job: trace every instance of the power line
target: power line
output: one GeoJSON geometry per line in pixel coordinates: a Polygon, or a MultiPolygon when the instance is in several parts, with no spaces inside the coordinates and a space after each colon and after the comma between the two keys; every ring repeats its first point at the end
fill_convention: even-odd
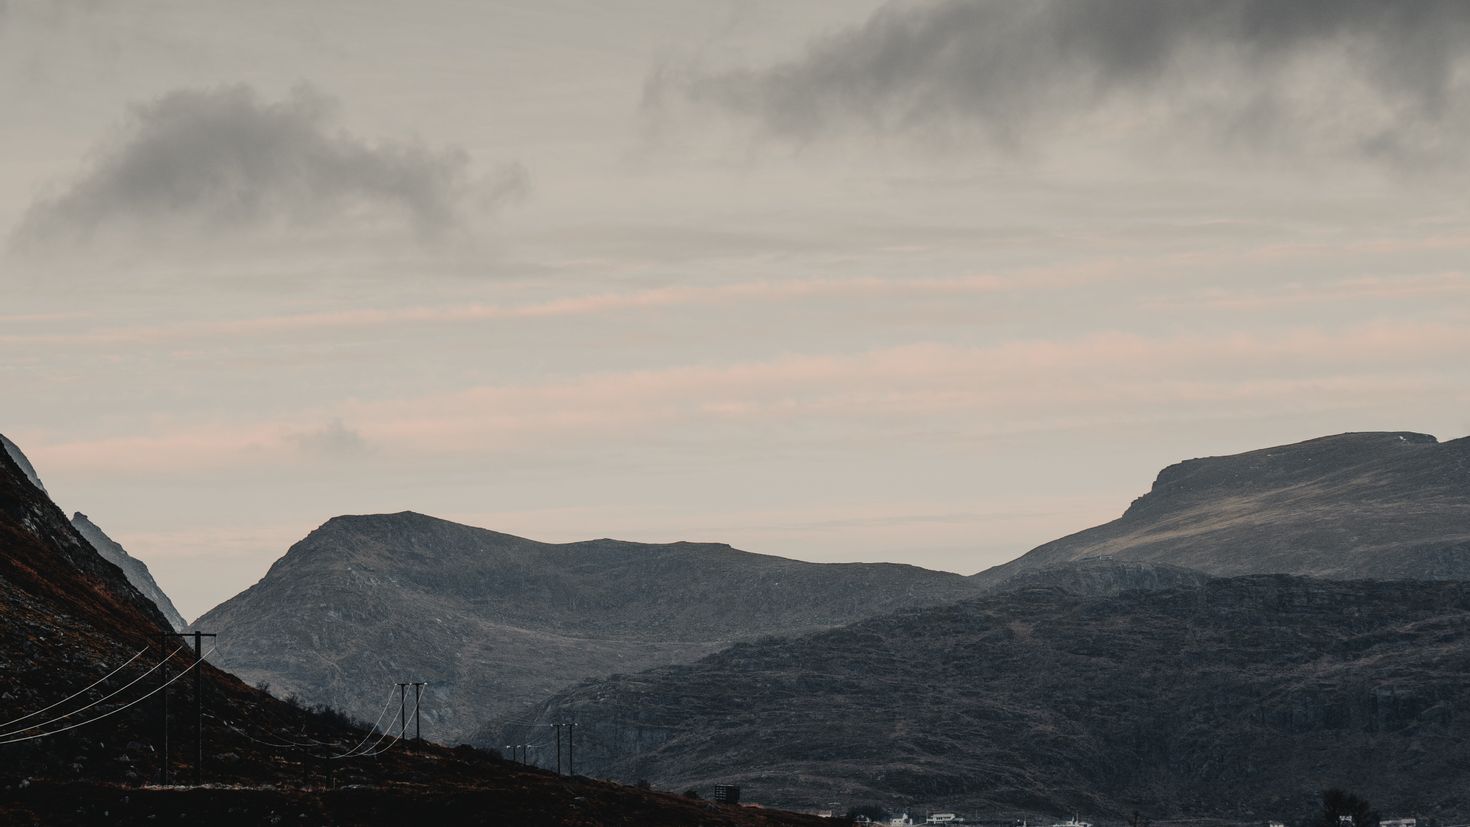
{"type": "MultiPolygon", "coordinates": [[[[390,749],[403,739],[400,737],[381,749],[365,753],[357,757],[368,757],[378,755],[390,749]]],[[[419,710],[419,705],[417,697],[413,714],[417,717],[419,710]]]]}
{"type": "Polygon", "coordinates": [[[391,706],[392,694],[391,688],[384,706],[377,719],[368,733],[356,746],[344,753],[327,757],[333,760],[348,757],[359,751],[367,742],[378,729],[382,723],[383,717],[391,706]]]}
{"type": "MultiPolygon", "coordinates": [[[[122,706],[102,714],[94,718],[65,727],[54,731],[6,740],[0,740],[0,744],[14,743],[47,737],[94,723],[131,707],[164,690],[168,685],[181,678],[200,664],[201,659],[183,670],[160,687],[122,706]]],[[[215,651],[212,647],[206,655],[215,651]]]]}
{"type": "MultiPolygon", "coordinates": [[[[342,758],[355,757],[362,757],[367,755],[376,754],[372,752],[380,744],[391,735],[392,723],[398,720],[397,716],[389,722],[388,727],[384,728],[382,734],[366,750],[360,751],[355,750],[338,756],[330,756],[333,760],[342,758]]],[[[372,737],[370,732],[368,737],[372,737]]]]}
{"type": "MultiPolygon", "coordinates": [[[[7,732],[0,733],[0,738],[5,738],[21,733],[47,726],[99,705],[121,693],[139,682],[166,663],[171,654],[162,661],[123,686],[87,705],[71,711],[52,719],[43,722],[7,732]]],[[[185,647],[181,646],[172,654],[176,654],[185,647]]]]}
{"type": "Polygon", "coordinates": [[[79,696],[84,694],[107,680],[147,652],[150,647],[145,646],[125,662],[87,687],[61,700],[41,709],[0,724],[0,730],[10,725],[46,712],[79,696]]]}

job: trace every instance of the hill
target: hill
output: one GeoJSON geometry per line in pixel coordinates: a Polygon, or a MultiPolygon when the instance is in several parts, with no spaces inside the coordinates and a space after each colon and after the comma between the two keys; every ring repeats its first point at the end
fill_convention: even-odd
{"type": "Polygon", "coordinates": [[[1023,572],[1092,557],[1170,564],[1221,576],[1263,573],[1283,573],[1342,579],[1470,579],[1470,437],[1440,443],[1432,436],[1405,432],[1344,434],[1230,456],[1187,460],[1163,469],[1149,492],[1135,500],[1119,519],[1042,545],[1019,558],[976,575],[977,580],[993,584],[1023,572]]]}
{"type": "Polygon", "coordinates": [[[1027,588],[951,605],[901,612],[810,635],[743,643],[694,663],[582,683],[506,721],[486,740],[535,743],[550,755],[553,722],[576,720],[578,771],[678,788],[737,783],[753,798],[792,807],[834,801],[1017,817],[1072,815],[1118,818],[1139,810],[1152,818],[1210,816],[1242,820],[1291,819],[1310,811],[1316,791],[1334,785],[1354,789],[1386,811],[1463,818],[1470,810],[1464,768],[1470,764],[1470,700],[1470,584],[1311,580],[1281,575],[1204,581],[1201,585],[1088,598],[1059,588],[1027,588]]]}
{"type": "Polygon", "coordinates": [[[705,806],[673,796],[585,780],[567,779],[505,762],[483,752],[392,740],[377,755],[336,758],[370,734],[336,715],[312,712],[274,698],[207,664],[200,668],[203,716],[195,720],[193,658],[180,654],[165,658],[155,655],[159,635],[171,631],[160,611],[89,545],[8,451],[0,451],[0,674],[4,675],[5,722],[0,724],[0,824],[29,825],[200,823],[236,825],[290,822],[334,825],[401,824],[408,816],[446,823],[493,820],[528,825],[600,824],[650,825],[815,825],[814,819],[785,813],[705,806]],[[206,745],[201,774],[212,786],[189,789],[146,786],[160,779],[164,722],[172,745],[168,762],[173,782],[191,777],[196,763],[192,744],[197,720],[206,745]],[[167,661],[171,714],[164,720],[154,691],[158,684],[157,664],[167,661]]]}
{"type": "Polygon", "coordinates": [[[983,585],[958,575],[893,564],[814,564],[741,551],[722,544],[681,543],[650,545],[606,539],[566,544],[548,544],[406,512],[333,518],[290,549],[257,584],[199,618],[197,627],[224,634],[214,660],[247,680],[271,685],[272,690],[363,715],[375,709],[383,680],[427,680],[434,686],[435,703],[424,724],[435,739],[455,743],[486,719],[542,698],[583,678],[696,659],[742,639],[829,627],[912,605],[931,605],[978,594],[983,585]]]}

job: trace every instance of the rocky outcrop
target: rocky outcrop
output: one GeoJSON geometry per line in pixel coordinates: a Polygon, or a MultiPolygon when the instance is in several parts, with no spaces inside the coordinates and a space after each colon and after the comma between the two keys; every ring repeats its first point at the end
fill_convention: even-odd
{"type": "Polygon", "coordinates": [[[600,777],[647,780],[673,789],[739,783],[749,799],[792,806],[877,803],[893,809],[924,807],[1029,817],[1081,814],[1114,818],[1138,810],[1154,818],[1206,815],[1261,822],[1309,812],[1315,792],[1329,786],[1350,787],[1386,810],[1461,818],[1470,811],[1464,769],[1470,762],[1470,689],[1470,584],[1326,581],[1280,576],[1255,576],[1089,598],[1058,588],[1023,588],[952,605],[902,612],[811,635],[743,643],[694,663],[583,683],[503,722],[486,741],[535,744],[542,762],[553,761],[552,722],[576,720],[577,771],[600,777]]]}
{"type": "Polygon", "coordinates": [[[723,544],[689,543],[650,545],[605,539],[569,544],[547,544],[407,512],[334,518],[292,547],[255,586],[205,614],[196,624],[221,635],[216,661],[248,680],[368,718],[377,713],[384,681],[421,680],[430,682],[432,703],[425,706],[425,734],[450,743],[465,738],[484,720],[538,700],[580,679],[695,659],[743,639],[829,627],[908,606],[936,604],[979,594],[984,585],[962,576],[895,564],[816,564],[744,552],[723,544]]]}
{"type": "Polygon", "coordinates": [[[76,511],[71,520],[73,526],[92,546],[102,557],[120,568],[127,579],[135,588],[154,603],[176,631],[182,631],[187,624],[164,591],[158,586],[147,566],[142,561],[130,556],[124,548],[106,534],[84,514],[76,511]]]}
{"type": "Polygon", "coordinates": [[[1106,556],[1119,560],[1170,564],[1222,576],[1261,573],[1284,573],[1343,579],[1470,579],[1470,437],[1442,443],[1431,436],[1405,432],[1345,434],[1231,456],[1188,460],[1163,469],[1149,492],[1133,502],[1120,519],[1043,545],[1016,560],[975,575],[981,582],[998,582],[1021,573],[1081,559],[1106,556]]]}

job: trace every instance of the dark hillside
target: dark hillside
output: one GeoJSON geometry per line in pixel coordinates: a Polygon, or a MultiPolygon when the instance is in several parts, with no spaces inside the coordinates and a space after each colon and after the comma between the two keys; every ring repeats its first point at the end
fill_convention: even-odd
{"type": "Polygon", "coordinates": [[[695,663],[583,683],[501,724],[494,738],[550,743],[550,722],[575,719],[580,725],[579,765],[591,773],[676,787],[738,783],[759,799],[791,807],[837,800],[1031,817],[1127,815],[1136,809],[1155,817],[1215,816],[1260,822],[1309,812],[1316,791],[1333,785],[1354,789],[1386,811],[1432,813],[1459,819],[1470,813],[1464,780],[1470,748],[1470,584],[1314,580],[1281,576],[1251,576],[1170,589],[1087,598],[1057,587],[1023,589],[956,604],[892,614],[817,634],[740,644],[695,663]]]}

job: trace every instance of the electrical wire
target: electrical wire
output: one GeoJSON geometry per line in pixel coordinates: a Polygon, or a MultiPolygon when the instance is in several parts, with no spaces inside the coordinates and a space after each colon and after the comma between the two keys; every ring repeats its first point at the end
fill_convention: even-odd
{"type": "Polygon", "coordinates": [[[95,682],[83,689],[46,707],[0,724],[0,730],[13,724],[46,712],[79,696],[84,694],[109,679],[149,650],[152,646],[145,646],[125,662],[95,682]]]}
{"type": "MultiPolygon", "coordinates": [[[[385,752],[399,742],[403,738],[399,737],[392,742],[381,749],[374,752],[362,753],[359,757],[375,756],[385,752]]],[[[416,698],[414,713],[417,714],[419,710],[419,700],[416,698]]],[[[400,734],[406,727],[406,717],[402,728],[400,734]]]]}
{"type": "Polygon", "coordinates": [[[391,688],[388,694],[387,700],[377,719],[365,737],[356,746],[344,753],[336,755],[328,756],[332,760],[349,757],[357,753],[372,737],[382,723],[383,717],[391,706],[392,697],[393,693],[391,688]]]}
{"type": "Polygon", "coordinates": [[[125,710],[149,698],[165,689],[174,682],[181,678],[203,662],[203,658],[214,651],[215,647],[211,649],[189,666],[180,671],[180,673],[144,695],[122,706],[102,714],[91,719],[49,732],[5,740],[0,740],[0,744],[9,744],[47,737],[94,723],[125,710]]]}
{"type": "Polygon", "coordinates": [[[281,749],[293,749],[308,750],[318,746],[330,747],[336,749],[341,745],[323,742],[312,739],[312,744],[290,742],[280,743],[264,740],[254,736],[227,721],[211,715],[205,715],[221,725],[254,742],[269,747],[281,749]]]}
{"type": "Polygon", "coordinates": [[[163,660],[123,686],[87,705],[71,711],[50,720],[6,732],[0,732],[0,738],[5,738],[52,724],[94,707],[121,693],[139,682],[168,662],[172,657],[185,648],[181,646],[163,660]]]}
{"type": "MultiPolygon", "coordinates": [[[[401,716],[403,711],[400,708],[400,713],[393,718],[389,725],[374,743],[364,751],[354,755],[342,756],[343,757],[365,757],[371,755],[375,755],[382,751],[374,752],[378,745],[388,738],[391,732],[391,725],[393,721],[397,721],[401,716]]],[[[399,736],[393,736],[395,742],[399,736]]],[[[393,744],[390,742],[389,747],[393,744]]]]}

